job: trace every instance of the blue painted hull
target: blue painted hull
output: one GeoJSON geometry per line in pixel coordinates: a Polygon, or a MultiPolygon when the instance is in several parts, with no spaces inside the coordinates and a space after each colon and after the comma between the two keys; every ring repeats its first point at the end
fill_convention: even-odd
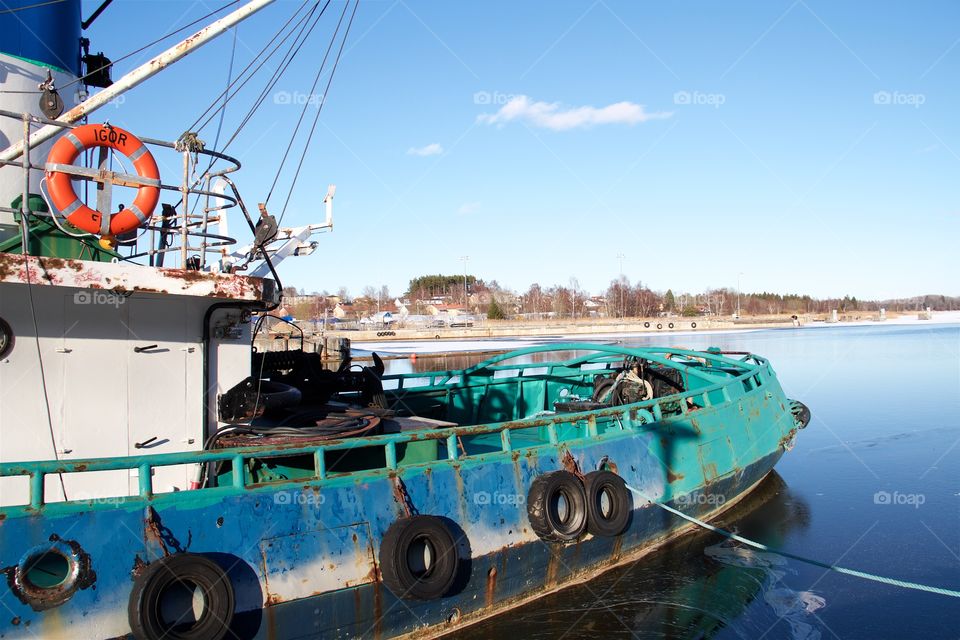
{"type": "MultiPolygon", "coordinates": [[[[470,574],[470,588],[457,596],[429,603],[416,603],[398,599],[378,582],[355,589],[278,604],[267,614],[258,612],[234,627],[240,637],[266,640],[276,638],[359,638],[430,635],[450,631],[523,604],[552,591],[587,580],[618,565],[635,560],[655,550],[658,545],[690,530],[690,525],[658,508],[649,505],[635,510],[630,526],[621,539],[595,538],[571,546],[551,547],[536,540],[473,559],[470,574]],[[447,622],[459,612],[457,625],[447,622]],[[496,579],[490,580],[491,568],[496,568],[496,579]]],[[[689,509],[687,500],[673,500],[670,504],[698,517],[709,518],[732,506],[772,470],[781,454],[774,454],[751,465],[741,473],[728,475],[715,485],[714,491],[735,497],[731,502],[715,508],[689,509]]]]}
{"type": "MultiPolygon", "coordinates": [[[[768,367],[760,385],[723,393],[727,400],[627,428],[611,429],[573,439],[434,462],[267,485],[225,487],[88,504],[57,504],[5,512],[0,520],[0,560],[9,578],[1,600],[8,614],[0,620],[0,637],[111,638],[131,633],[126,611],[135,576],[156,559],[182,551],[205,555],[225,569],[236,594],[236,612],[232,630],[239,638],[327,638],[435,636],[498,613],[639,556],[690,527],[684,521],[636,498],[626,532],[610,538],[587,535],[568,545],[546,544],[531,529],[526,507],[527,492],[537,476],[573,465],[584,473],[605,465],[646,495],[700,517],[710,517],[735,503],[771,471],[798,429],[774,373],[768,367]],[[410,511],[442,517],[461,536],[461,565],[453,595],[425,602],[399,599],[381,582],[379,551],[387,528],[410,511]],[[23,601],[12,580],[25,555],[55,540],[67,541],[87,555],[96,579],[56,606],[44,609],[23,601]],[[397,483],[401,483],[407,497],[398,498],[397,483]]],[[[626,421],[640,413],[627,407],[612,421],[626,421]]]]}

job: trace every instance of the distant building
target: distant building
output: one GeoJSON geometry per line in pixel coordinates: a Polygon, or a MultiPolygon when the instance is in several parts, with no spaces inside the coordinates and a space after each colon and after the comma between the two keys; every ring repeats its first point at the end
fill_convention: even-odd
{"type": "Polygon", "coordinates": [[[584,301],[582,307],[589,312],[592,311],[594,312],[599,309],[602,308],[603,304],[591,298],[584,301]]]}
{"type": "Polygon", "coordinates": [[[459,305],[445,304],[427,304],[424,309],[428,315],[435,316],[444,315],[454,317],[469,312],[459,305]]]}
{"type": "Polygon", "coordinates": [[[389,312],[382,312],[372,315],[370,318],[374,324],[383,325],[388,325],[393,323],[397,321],[397,320],[393,313],[389,312]]]}

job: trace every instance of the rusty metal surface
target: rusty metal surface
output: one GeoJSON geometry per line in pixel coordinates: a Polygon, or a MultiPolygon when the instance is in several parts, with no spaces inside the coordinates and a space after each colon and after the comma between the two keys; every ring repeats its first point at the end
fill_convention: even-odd
{"type": "Polygon", "coordinates": [[[66,602],[79,590],[84,590],[93,586],[97,578],[96,572],[92,569],[90,556],[76,540],[65,540],[56,534],[51,534],[47,544],[41,544],[25,554],[19,563],[0,569],[6,576],[10,592],[21,602],[37,612],[55,608],[66,602]],[[41,587],[32,583],[29,575],[32,569],[31,563],[40,555],[45,553],[56,554],[64,558],[67,563],[66,578],[57,585],[41,587]]]}
{"type": "Polygon", "coordinates": [[[232,274],[219,274],[181,269],[148,267],[129,263],[105,263],[62,258],[27,256],[0,252],[0,283],[26,284],[103,290],[119,294],[145,293],[216,298],[251,301],[276,302],[279,294],[272,280],[232,274]]]}

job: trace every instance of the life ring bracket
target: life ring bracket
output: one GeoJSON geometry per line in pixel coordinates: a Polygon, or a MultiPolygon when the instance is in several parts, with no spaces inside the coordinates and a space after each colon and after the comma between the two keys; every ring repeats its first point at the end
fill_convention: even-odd
{"type": "Polygon", "coordinates": [[[109,183],[116,186],[135,187],[144,186],[162,188],[160,179],[144,177],[139,175],[85,167],[69,164],[47,162],[44,170],[51,172],[64,173],[90,179],[99,182],[109,183]]]}

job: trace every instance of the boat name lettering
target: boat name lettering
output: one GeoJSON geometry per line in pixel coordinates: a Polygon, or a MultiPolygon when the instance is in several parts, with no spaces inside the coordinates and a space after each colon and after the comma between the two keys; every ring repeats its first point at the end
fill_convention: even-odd
{"type": "Polygon", "coordinates": [[[127,133],[119,133],[113,129],[105,127],[102,127],[94,133],[98,141],[106,143],[114,143],[120,146],[124,145],[128,138],[127,133]]]}

